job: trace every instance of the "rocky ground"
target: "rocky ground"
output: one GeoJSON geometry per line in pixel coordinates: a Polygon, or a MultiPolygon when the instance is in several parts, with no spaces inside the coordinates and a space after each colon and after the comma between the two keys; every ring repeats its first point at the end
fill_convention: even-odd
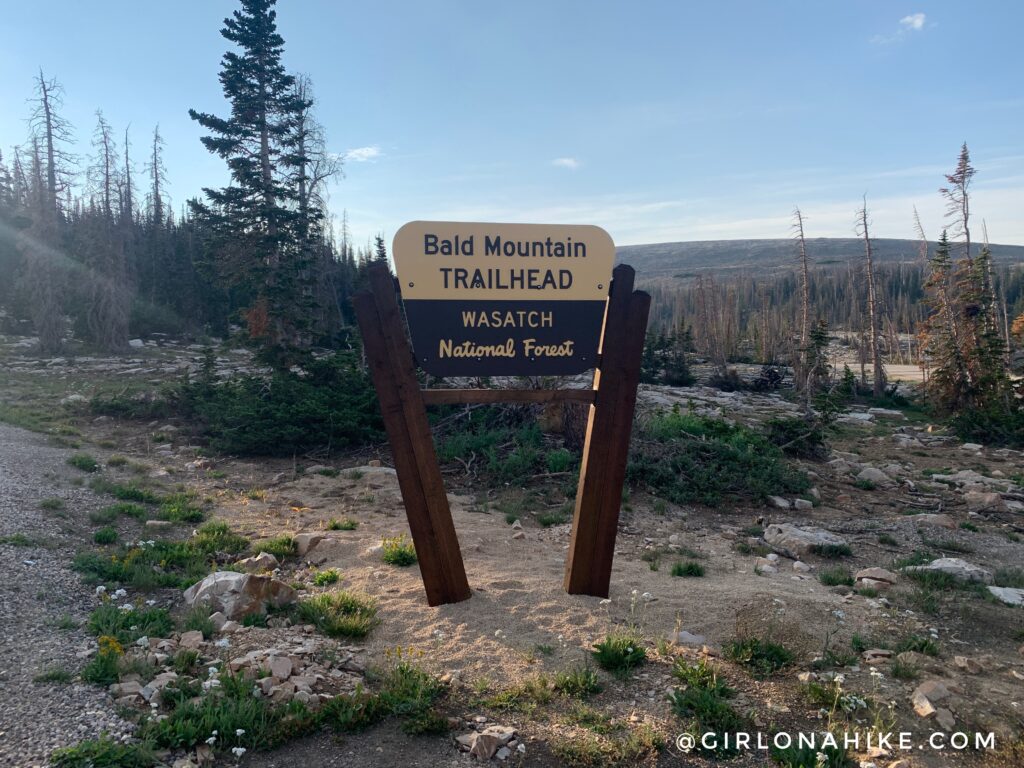
{"type": "MultiPolygon", "coordinates": [[[[184,640],[211,662],[289,658],[289,673],[268,676],[265,693],[278,698],[337,695],[397,647],[418,649],[425,665],[452,686],[445,708],[455,727],[450,738],[408,736],[388,723],[342,741],[326,733],[300,740],[276,752],[244,755],[242,764],[257,766],[470,765],[467,749],[490,727],[510,728],[507,764],[560,765],[551,745],[588,735],[562,704],[498,711],[484,704],[487,697],[540,674],[552,675],[584,660],[593,643],[628,618],[641,626],[651,660],[629,679],[602,676],[603,692],[590,702],[618,729],[647,725],[670,738],[681,728],[666,701],[673,656],[713,658],[738,692],[737,704],[765,729],[820,730],[821,705],[808,699],[808,684],[838,686],[853,704],[848,726],[860,728],[857,699],[883,704],[887,728],[918,734],[992,731],[1004,749],[1024,734],[1024,617],[1018,588],[990,584],[1024,562],[1024,458],[1019,453],[961,444],[913,412],[861,408],[844,416],[827,461],[804,463],[816,486],[807,498],[774,498],[769,505],[678,506],[637,495],[624,506],[609,602],[564,594],[560,585],[570,526],[537,524],[539,509],[520,503],[520,523],[510,527],[504,512],[516,499],[514,491],[488,495],[456,471],[448,475],[451,504],[474,597],[458,605],[427,608],[417,568],[397,568],[380,562],[380,538],[408,531],[396,481],[385,450],[337,461],[256,462],[200,456],[185,424],[157,422],[147,425],[86,417],[80,400],[120,379],[153,384],[199,359],[199,351],[167,340],[125,359],[36,361],[15,348],[0,388],[0,401],[24,420],[34,404],[56,411],[70,428],[47,437],[0,425],[0,537],[25,536],[0,546],[9,573],[3,586],[0,762],[10,765],[40,765],[51,748],[106,731],[118,737],[132,729],[114,705],[146,707],[141,685],[108,693],[80,683],[33,683],[33,678],[54,667],[76,673],[95,646],[79,624],[98,600],[66,567],[75,550],[92,545],[87,513],[109,503],[78,484],[82,476],[65,463],[75,443],[97,457],[112,480],[133,475],[158,486],[193,489],[236,532],[253,540],[306,533],[303,555],[270,567],[277,579],[310,594],[315,573],[336,567],[343,587],[375,598],[382,624],[357,646],[335,645],[330,656],[294,652],[321,635],[303,627],[223,628],[208,640],[175,636],[152,639],[139,653],[168,655],[184,640]],[[730,639],[753,633],[778,639],[797,654],[792,666],[764,681],[720,657],[730,639]],[[898,561],[916,552],[929,554],[916,565],[937,568],[978,586],[928,593],[898,561]],[[683,558],[704,565],[703,578],[673,578],[670,566],[683,558]],[[822,584],[822,573],[840,565],[859,579],[853,586],[822,584]],[[331,519],[357,522],[355,530],[328,530],[331,519]],[[128,457],[134,467],[108,465],[114,453],[128,457]],[[40,509],[47,498],[62,498],[64,509],[40,509]],[[830,558],[828,547],[850,547],[848,557],[830,558]],[[822,656],[846,656],[841,667],[820,662],[822,656]]],[[[750,422],[799,411],[780,396],[659,387],[644,389],[642,408],[680,406],[750,422]]],[[[881,766],[1013,765],[1014,758],[988,751],[861,753],[858,759],[881,766]]],[[[244,353],[221,352],[221,375],[251,366],[244,353]]],[[[706,764],[668,747],[657,764],[706,764]]],[[[120,521],[123,538],[143,534],[136,521],[120,521]]],[[[763,754],[735,758],[733,765],[764,765],[763,754]]],[[[168,593],[157,597],[178,611],[182,596],[168,593]]],[[[204,757],[169,754],[169,761],[204,757]]]]}

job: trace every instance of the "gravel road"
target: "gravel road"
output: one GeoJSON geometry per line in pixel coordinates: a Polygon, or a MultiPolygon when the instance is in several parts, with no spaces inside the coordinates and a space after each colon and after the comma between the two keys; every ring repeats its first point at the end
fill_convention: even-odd
{"type": "Polygon", "coordinates": [[[0,424],[0,543],[3,577],[0,581],[0,766],[45,766],[53,749],[107,733],[118,739],[133,728],[118,716],[107,694],[99,688],[77,682],[33,682],[37,676],[51,670],[66,670],[75,678],[86,660],[77,655],[90,647],[90,638],[80,626],[95,603],[95,596],[69,568],[70,560],[91,529],[85,524],[88,513],[104,505],[90,490],[71,483],[84,475],[66,464],[71,451],[53,447],[40,435],[0,424]],[[62,499],[64,509],[48,510],[39,507],[43,499],[62,499]],[[10,537],[18,535],[28,538],[11,543],[10,537]]]}

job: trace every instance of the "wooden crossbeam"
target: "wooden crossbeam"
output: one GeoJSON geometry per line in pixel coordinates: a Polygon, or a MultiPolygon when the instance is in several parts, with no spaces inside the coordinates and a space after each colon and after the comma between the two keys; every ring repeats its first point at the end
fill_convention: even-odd
{"type": "Polygon", "coordinates": [[[571,401],[594,403],[596,393],[591,389],[565,389],[561,390],[517,389],[429,389],[420,391],[424,402],[428,405],[457,404],[483,404],[509,402],[548,403],[552,402],[571,401]]]}

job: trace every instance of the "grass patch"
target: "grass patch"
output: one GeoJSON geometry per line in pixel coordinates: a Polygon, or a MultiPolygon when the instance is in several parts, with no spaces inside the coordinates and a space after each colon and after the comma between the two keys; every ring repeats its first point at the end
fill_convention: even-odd
{"type": "Polygon", "coordinates": [[[886,546],[898,546],[898,541],[890,534],[886,533],[878,534],[878,540],[879,544],[886,546]]]}
{"type": "Polygon", "coordinates": [[[93,538],[95,543],[99,545],[109,545],[115,543],[118,538],[118,531],[110,526],[98,529],[94,534],[93,538]]]}
{"type": "Polygon", "coordinates": [[[134,483],[117,483],[101,478],[94,478],[90,483],[90,488],[96,492],[111,495],[121,501],[135,502],[145,504],[159,504],[163,498],[158,494],[134,483]]]}
{"type": "Polygon", "coordinates": [[[771,549],[767,546],[762,544],[753,544],[743,541],[736,541],[732,548],[738,553],[744,555],[754,555],[763,557],[770,553],[771,549]]]}
{"type": "Polygon", "coordinates": [[[912,651],[933,657],[938,656],[939,650],[938,644],[932,639],[916,635],[910,635],[900,640],[894,648],[894,652],[898,654],[903,652],[912,651]]]}
{"type": "Polygon", "coordinates": [[[642,639],[636,632],[627,630],[617,630],[610,633],[602,640],[594,645],[593,655],[599,666],[608,671],[620,677],[627,676],[632,670],[646,662],[646,652],[644,648],[642,639]]]}
{"type": "Polygon", "coordinates": [[[213,623],[209,616],[209,606],[201,603],[192,607],[182,618],[180,624],[182,631],[200,631],[205,639],[208,640],[215,634],[215,628],[213,623]]]}
{"type": "Polygon", "coordinates": [[[996,586],[1024,589],[1024,569],[1020,568],[1006,567],[1008,568],[1000,568],[995,571],[994,578],[994,582],[996,586]]]}
{"type": "Polygon", "coordinates": [[[922,543],[930,548],[945,552],[958,553],[965,554],[973,552],[973,548],[969,546],[951,539],[946,539],[940,540],[936,539],[922,538],[922,543]]]}
{"type": "Polygon", "coordinates": [[[356,530],[358,526],[358,522],[350,518],[346,517],[339,520],[334,518],[329,520],[326,526],[326,530],[337,531],[349,531],[356,530]]]}
{"type": "Polygon", "coordinates": [[[53,667],[39,673],[32,678],[32,683],[52,683],[65,684],[69,683],[73,680],[74,676],[70,671],[62,667],[53,667]]]}
{"type": "Polygon", "coordinates": [[[206,576],[216,565],[217,553],[237,554],[249,547],[246,539],[232,533],[226,523],[210,522],[200,527],[194,536],[182,542],[156,541],[153,545],[122,547],[118,552],[108,555],[95,552],[84,552],[77,555],[72,562],[72,568],[82,574],[88,582],[117,584],[147,590],[158,588],[185,588],[206,576]]]}
{"type": "Polygon", "coordinates": [[[159,514],[162,519],[174,523],[201,523],[205,518],[205,513],[201,507],[195,503],[193,495],[188,493],[177,493],[167,497],[160,503],[159,514]]]}
{"type": "Polygon", "coordinates": [[[142,636],[166,637],[174,630],[174,624],[167,610],[162,608],[148,607],[143,609],[123,610],[111,600],[105,600],[90,615],[86,624],[88,631],[95,636],[112,638],[122,645],[129,645],[142,636]]]}
{"type": "Polygon", "coordinates": [[[288,557],[294,556],[296,550],[296,546],[292,537],[286,535],[274,538],[261,540],[253,543],[252,547],[252,551],[257,554],[265,552],[274,555],[280,562],[288,557]]]}
{"type": "Polygon", "coordinates": [[[545,528],[566,523],[569,519],[569,514],[571,510],[568,505],[564,505],[558,509],[554,510],[541,512],[536,515],[536,519],[539,524],[545,528]]]}
{"type": "Polygon", "coordinates": [[[727,643],[724,649],[725,658],[748,668],[755,677],[766,677],[791,664],[794,659],[793,653],[780,644],[754,637],[749,637],[744,639],[738,639],[727,643]]]}
{"type": "Polygon", "coordinates": [[[705,574],[705,567],[699,563],[692,561],[685,562],[677,562],[672,566],[671,575],[674,577],[703,577],[705,574]]]}
{"type": "Polygon", "coordinates": [[[811,486],[807,476],[790,465],[779,448],[762,433],[742,425],[682,412],[676,408],[670,412],[657,414],[641,424],[633,441],[627,472],[630,484],[677,504],[700,503],[715,506],[725,499],[751,497],[764,500],[771,495],[802,494],[811,486]]]}
{"type": "Polygon", "coordinates": [[[959,524],[959,529],[967,531],[977,533],[980,529],[975,525],[966,521],[964,521],[959,524]]]}
{"type": "Polygon", "coordinates": [[[648,764],[656,754],[665,748],[665,738],[648,725],[644,724],[629,730],[624,736],[616,738],[609,737],[586,725],[593,733],[578,735],[571,737],[557,737],[551,740],[550,748],[559,765],[571,768],[600,768],[606,766],[630,766],[643,763],[648,764]]]}
{"type": "Polygon", "coordinates": [[[819,573],[819,582],[826,586],[853,586],[854,582],[854,578],[847,568],[836,566],[835,567],[823,568],[819,573]]]}
{"type": "Polygon", "coordinates": [[[842,747],[827,745],[820,748],[813,748],[807,745],[794,744],[784,749],[772,746],[770,754],[772,762],[782,768],[854,768],[857,764],[842,747]]]}
{"type": "Polygon", "coordinates": [[[553,684],[545,675],[541,674],[526,679],[485,699],[482,704],[491,709],[506,711],[515,711],[531,716],[539,706],[550,703],[554,696],[553,684]]]}
{"type": "Polygon", "coordinates": [[[363,638],[379,623],[376,605],[371,598],[344,591],[337,591],[312,596],[301,600],[296,607],[296,614],[303,623],[312,624],[325,634],[331,637],[363,638]]]}
{"type": "Polygon", "coordinates": [[[581,664],[567,670],[556,673],[554,680],[554,686],[555,690],[567,696],[580,699],[585,699],[600,692],[602,688],[596,673],[589,665],[581,664]]]}
{"type": "Polygon", "coordinates": [[[904,681],[915,680],[918,676],[918,671],[916,667],[910,663],[895,659],[891,665],[889,670],[892,677],[904,681]]]}
{"type": "Polygon", "coordinates": [[[71,615],[65,613],[60,616],[53,624],[55,628],[64,631],[70,631],[78,628],[79,624],[71,615]]]}
{"type": "Polygon", "coordinates": [[[340,572],[336,569],[331,568],[319,571],[313,576],[313,584],[320,587],[327,586],[337,583],[340,578],[340,572]]]}
{"type": "Polygon", "coordinates": [[[67,463],[71,466],[84,472],[91,473],[100,471],[100,465],[94,457],[86,453],[76,453],[67,459],[67,463]]]}
{"type": "Polygon", "coordinates": [[[813,554],[826,559],[839,559],[852,556],[852,549],[846,544],[835,545],[837,544],[819,544],[810,546],[809,551],[813,554]]]}
{"type": "Polygon", "coordinates": [[[745,720],[732,706],[729,701],[736,693],[720,679],[712,666],[704,659],[693,665],[682,658],[674,662],[672,675],[687,685],[684,689],[674,689],[669,696],[669,703],[675,715],[686,723],[683,730],[696,738],[695,753],[712,755],[716,757],[728,757],[736,752],[731,748],[727,748],[721,740],[722,735],[741,729],[745,724],[745,720]],[[701,735],[710,732],[720,735],[714,746],[706,749],[701,743],[701,735]]]}
{"type": "Polygon", "coordinates": [[[37,546],[38,542],[35,540],[19,532],[17,533],[5,536],[0,536],[0,544],[5,544],[13,546],[26,547],[30,547],[37,546]]]}
{"type": "Polygon", "coordinates": [[[48,511],[60,511],[65,509],[66,505],[64,499],[54,497],[52,498],[43,499],[39,504],[39,508],[48,511]]]}
{"type": "Polygon", "coordinates": [[[90,521],[96,524],[107,524],[112,523],[121,517],[129,517],[141,521],[145,520],[148,515],[146,508],[138,504],[129,502],[121,502],[121,503],[110,505],[94,512],[90,513],[89,517],[90,521]]]}
{"type": "Polygon", "coordinates": [[[149,768],[157,763],[157,758],[151,743],[147,742],[122,743],[105,736],[95,739],[85,740],[76,745],[55,750],[50,757],[51,764],[56,768],[149,768]]]}
{"type": "Polygon", "coordinates": [[[382,539],[382,561],[387,564],[402,567],[410,566],[418,562],[414,544],[408,540],[404,533],[395,537],[386,537],[382,539]]]}

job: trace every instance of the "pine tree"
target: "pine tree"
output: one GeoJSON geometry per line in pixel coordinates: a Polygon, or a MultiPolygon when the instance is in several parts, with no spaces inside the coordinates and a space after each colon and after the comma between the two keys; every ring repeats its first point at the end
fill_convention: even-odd
{"type": "Polygon", "coordinates": [[[226,160],[233,181],[223,189],[204,189],[208,202],[192,201],[192,210],[210,231],[212,248],[221,274],[245,297],[250,337],[264,339],[268,346],[279,350],[309,345],[307,325],[314,293],[309,289],[310,267],[305,241],[296,171],[307,159],[297,150],[296,124],[311,104],[295,90],[295,78],[286,72],[281,61],[284,41],[277,31],[275,0],[241,0],[241,8],[225,21],[221,34],[241,50],[224,53],[220,78],[225,96],[232,106],[228,119],[190,109],[189,115],[212,134],[201,139],[206,149],[226,160]]]}

